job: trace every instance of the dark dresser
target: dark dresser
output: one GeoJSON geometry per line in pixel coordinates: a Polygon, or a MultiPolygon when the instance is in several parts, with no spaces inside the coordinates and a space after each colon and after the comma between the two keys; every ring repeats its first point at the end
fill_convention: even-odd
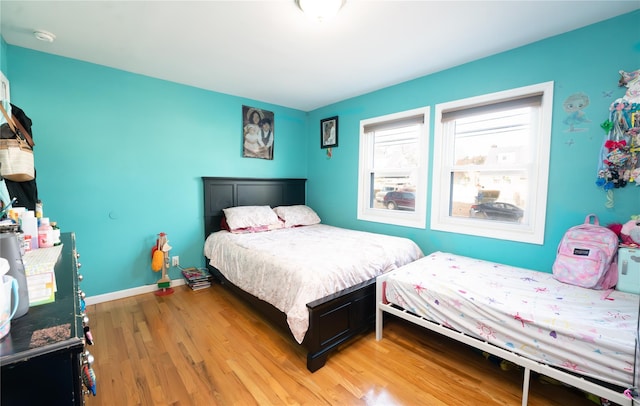
{"type": "Polygon", "coordinates": [[[61,253],[55,265],[55,274],[57,289],[54,302],[30,307],[28,313],[22,317],[12,321],[10,332],[0,343],[0,381],[1,395],[0,402],[1,406],[24,405],[84,405],[84,399],[82,374],[86,373],[93,359],[86,349],[85,327],[88,328],[88,319],[84,313],[84,300],[78,284],[81,277],[78,272],[79,264],[75,244],[75,233],[65,233],[60,236],[63,244],[61,253]]]}

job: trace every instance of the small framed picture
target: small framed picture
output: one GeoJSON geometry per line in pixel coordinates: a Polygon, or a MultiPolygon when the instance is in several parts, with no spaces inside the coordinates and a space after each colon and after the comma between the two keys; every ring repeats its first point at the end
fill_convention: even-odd
{"type": "Polygon", "coordinates": [[[338,146],[338,116],[328,118],[320,120],[321,147],[322,148],[332,148],[338,146]]]}
{"type": "MultiPolygon", "coordinates": [[[[0,101],[5,101],[10,102],[10,93],[9,82],[5,75],[0,70],[0,101]]],[[[9,108],[8,104],[8,102],[6,107],[5,105],[5,108],[9,108]]]]}

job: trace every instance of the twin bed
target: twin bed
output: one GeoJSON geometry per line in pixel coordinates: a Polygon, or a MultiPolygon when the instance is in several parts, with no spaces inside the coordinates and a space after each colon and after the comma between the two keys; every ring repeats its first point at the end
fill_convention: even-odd
{"type": "Polygon", "coordinates": [[[306,181],[302,179],[207,178],[203,179],[205,211],[205,254],[209,268],[216,278],[270,320],[291,333],[292,339],[307,349],[307,368],[313,372],[322,367],[331,351],[376,326],[376,339],[382,339],[384,315],[389,314],[430,329],[524,367],[523,406],[527,403],[530,370],[537,372],[623,405],[631,405],[633,401],[621,392],[639,383],[638,318],[639,296],[615,291],[604,297],[602,291],[589,290],[557,282],[550,274],[526,270],[445,253],[434,253],[424,258],[419,248],[408,239],[342,229],[319,224],[307,225],[256,233],[236,234],[221,230],[224,209],[237,206],[285,206],[306,205],[306,181]],[[286,296],[279,295],[280,290],[294,294],[286,296]]]}
{"type": "Polygon", "coordinates": [[[524,368],[524,378],[522,404],[527,405],[530,371],[535,371],[619,404],[632,405],[631,399],[624,394],[624,390],[638,384],[639,365],[637,345],[638,329],[639,295],[615,291],[601,291],[583,288],[559,282],[551,274],[513,267],[442,252],[435,252],[395,271],[378,277],[377,284],[376,339],[383,339],[383,314],[391,314],[512,362],[524,368]]]}

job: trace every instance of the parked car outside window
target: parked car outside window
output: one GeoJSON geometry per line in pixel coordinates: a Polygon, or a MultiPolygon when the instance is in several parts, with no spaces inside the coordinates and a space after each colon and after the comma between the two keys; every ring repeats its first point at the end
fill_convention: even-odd
{"type": "Polygon", "coordinates": [[[483,218],[491,220],[495,220],[515,222],[520,222],[524,214],[523,210],[513,204],[501,202],[487,202],[489,203],[484,203],[472,205],[470,209],[470,217],[477,218],[483,218]]]}
{"type": "Polygon", "coordinates": [[[412,210],[413,212],[415,209],[415,194],[411,192],[396,191],[392,191],[387,193],[383,199],[383,203],[385,207],[391,210],[400,209],[412,210]]]}
{"type": "Polygon", "coordinates": [[[383,202],[385,196],[388,192],[396,190],[395,189],[395,187],[384,187],[382,190],[378,191],[375,195],[375,200],[379,202],[383,202]]]}

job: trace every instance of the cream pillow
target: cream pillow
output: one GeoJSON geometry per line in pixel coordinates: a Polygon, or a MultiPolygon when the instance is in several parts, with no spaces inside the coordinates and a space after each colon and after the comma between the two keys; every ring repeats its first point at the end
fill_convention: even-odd
{"type": "Polygon", "coordinates": [[[230,230],[231,231],[245,229],[250,229],[269,228],[274,225],[280,223],[277,214],[268,206],[239,206],[223,209],[227,224],[230,230]]]}
{"type": "Polygon", "coordinates": [[[321,222],[321,220],[315,211],[306,205],[293,205],[291,206],[279,206],[273,209],[279,218],[285,222],[284,226],[287,228],[292,227],[317,224],[321,222]]]}

